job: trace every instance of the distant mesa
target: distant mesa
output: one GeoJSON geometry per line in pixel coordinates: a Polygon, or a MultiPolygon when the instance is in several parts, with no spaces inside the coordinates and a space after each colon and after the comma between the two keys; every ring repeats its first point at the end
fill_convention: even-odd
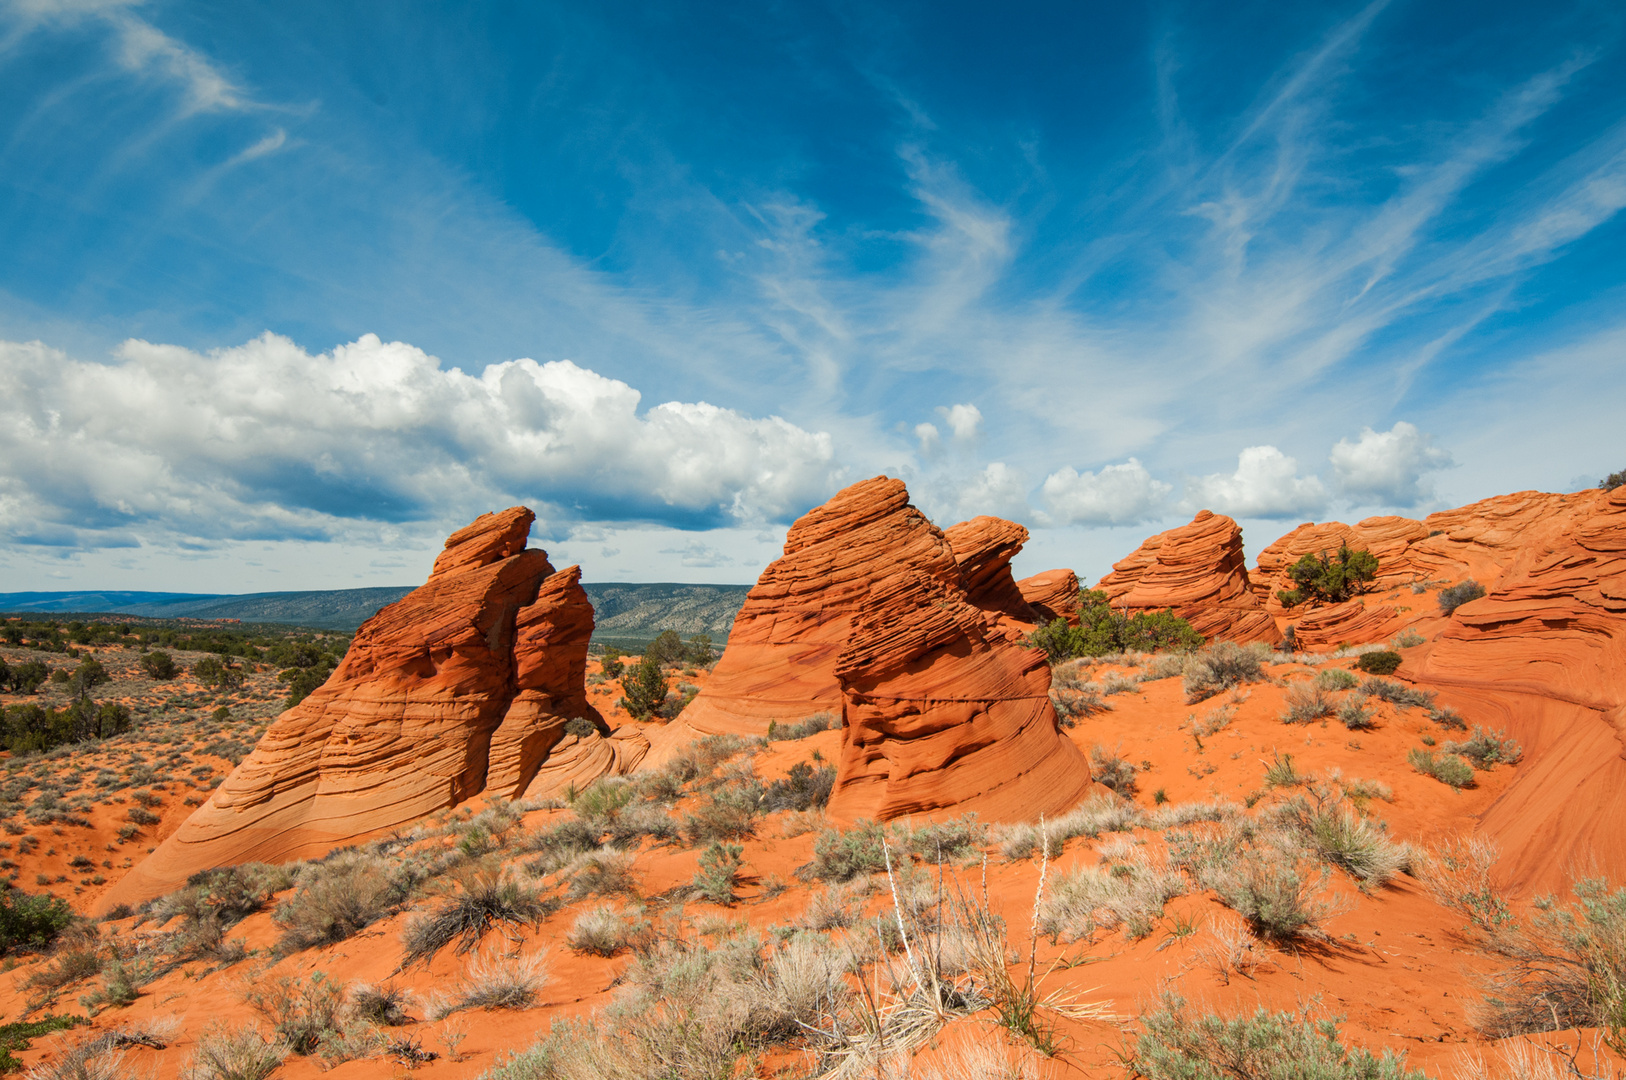
{"type": "Polygon", "coordinates": [[[799,519],[788,532],[783,555],[766,568],[744,602],[721,659],[706,686],[678,719],[658,735],[650,764],[662,761],[700,734],[766,734],[770,722],[790,723],[823,712],[842,721],[842,748],[830,811],[833,817],[890,819],[907,814],[978,812],[988,819],[1027,820],[1066,809],[1081,799],[1092,785],[1087,763],[1073,744],[1061,735],[1049,697],[1049,670],[1042,653],[1020,642],[1037,618],[1010,574],[1009,563],[1028,536],[1019,524],[983,517],[941,531],[912,506],[902,481],[879,477],[850,486],[799,519]]]}
{"type": "Polygon", "coordinates": [[[524,547],[534,514],[523,506],[483,516],[449,538],[426,584],[367,620],[338,668],[324,685],[273,722],[255,749],[186,822],[98,902],[100,912],[171,891],[197,870],[255,860],[275,862],[319,856],[337,846],[406,824],[484,793],[538,798],[636,767],[649,745],[633,732],[610,733],[587,701],[583,679],[594,616],[574,566],[556,572],[544,552],[524,547]]]}

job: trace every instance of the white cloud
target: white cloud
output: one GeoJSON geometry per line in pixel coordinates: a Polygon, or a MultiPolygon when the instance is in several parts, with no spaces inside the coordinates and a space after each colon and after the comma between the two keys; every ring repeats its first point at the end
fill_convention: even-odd
{"type": "Polygon", "coordinates": [[[121,345],[114,363],[81,362],[40,344],[0,343],[0,502],[5,530],[18,540],[97,548],[139,537],[322,537],[354,521],[436,522],[523,501],[554,521],[658,521],[687,528],[786,519],[828,496],[841,483],[829,434],[806,431],[778,417],[755,418],[702,402],[669,402],[641,411],[638,390],[567,361],[515,360],[489,366],[477,376],[449,368],[414,346],[370,336],[315,356],[286,339],[268,333],[243,345],[207,354],[134,340],[121,345]]]}
{"type": "Polygon", "coordinates": [[[1215,474],[1187,481],[1184,503],[1189,510],[1206,508],[1235,517],[1264,518],[1287,517],[1311,513],[1324,507],[1328,495],[1318,476],[1297,476],[1297,462],[1273,446],[1246,447],[1239,455],[1238,468],[1232,474],[1215,474]]]}
{"type": "Polygon", "coordinates": [[[982,419],[981,411],[973,404],[965,403],[946,407],[938,407],[937,412],[943,416],[956,439],[967,440],[974,438],[978,433],[982,419]]]}
{"type": "Polygon", "coordinates": [[[1156,518],[1172,488],[1169,484],[1156,480],[1136,458],[1130,458],[1126,463],[1104,467],[1098,472],[1079,472],[1068,466],[1047,477],[1043,485],[1043,496],[1050,524],[1113,525],[1135,524],[1156,518]]]}
{"type": "MultiPolygon", "coordinates": [[[[1026,498],[1027,483],[1019,472],[1002,462],[992,462],[957,488],[955,506],[958,521],[981,515],[993,515],[1015,520],[1025,520],[1032,514],[1026,498]]],[[[939,524],[949,524],[941,520],[939,524]]]]}
{"type": "Polygon", "coordinates": [[[1434,445],[1432,437],[1402,420],[1385,433],[1365,427],[1356,441],[1341,439],[1332,449],[1330,459],[1338,488],[1358,504],[1412,507],[1433,498],[1432,484],[1424,479],[1424,474],[1454,465],[1450,452],[1434,445]]]}
{"type": "Polygon", "coordinates": [[[934,453],[940,444],[940,432],[936,426],[928,422],[924,422],[914,426],[913,433],[918,441],[921,453],[927,455],[934,453]]]}

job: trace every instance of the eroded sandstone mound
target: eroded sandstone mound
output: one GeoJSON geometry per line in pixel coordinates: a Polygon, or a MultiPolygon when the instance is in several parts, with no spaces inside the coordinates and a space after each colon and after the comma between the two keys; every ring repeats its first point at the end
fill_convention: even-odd
{"type": "MultiPolygon", "coordinates": [[[[591,727],[577,742],[612,744],[598,733],[602,723],[587,705],[582,677],[594,617],[574,566],[555,573],[544,552],[524,548],[534,514],[519,507],[484,516],[450,536],[426,584],[362,625],[342,663],[324,685],[272,723],[257,747],[175,833],[101,900],[101,911],[177,888],[196,870],[255,860],[274,862],[315,856],[369,834],[396,828],[487,791],[506,796],[538,793],[550,750],[565,737],[565,722],[580,717],[591,727]]],[[[603,773],[630,768],[642,754],[634,745],[587,755],[572,743],[572,758],[596,758],[603,773]]],[[[564,771],[578,783],[589,768],[584,764],[564,771]]]]}
{"type": "Polygon", "coordinates": [[[1479,548],[1514,549],[1510,566],[1488,584],[1488,595],[1458,608],[1416,666],[1417,681],[1447,693],[1474,722],[1505,728],[1525,745],[1526,757],[1513,784],[1486,814],[1482,826],[1504,849],[1503,868],[1511,882],[1528,890],[1563,888],[1572,874],[1621,873],[1626,864],[1626,831],[1619,826],[1626,809],[1626,486],[1611,491],[1487,501],[1508,512],[1478,524],[1452,511],[1453,534],[1475,538],[1479,548]],[[1523,530],[1508,527],[1508,521],[1523,521],[1523,530]]]}
{"type": "Polygon", "coordinates": [[[1021,526],[991,518],[973,519],[944,534],[914,508],[901,480],[879,477],[849,487],[796,522],[788,532],[784,554],[764,571],[737,618],[726,649],[703,692],[659,738],[654,761],[702,733],[763,734],[772,719],[786,724],[822,711],[843,721],[843,746],[830,811],[833,816],[890,818],[911,813],[976,811],[991,819],[1028,819],[1072,806],[1090,787],[1089,769],[1076,747],[1061,736],[1048,698],[1049,670],[1041,653],[1022,645],[1011,607],[1031,615],[1009,572],[1009,562],[1027,536],[1021,526]]]}
{"type": "Polygon", "coordinates": [[[1275,624],[1252,591],[1243,549],[1241,529],[1232,518],[1203,510],[1187,525],[1152,536],[1102,578],[1097,587],[1106,593],[1114,610],[1159,611],[1171,608],[1206,638],[1245,642],[1261,641],[1274,644],[1280,637],[1275,624]]]}
{"type": "Polygon", "coordinates": [[[1016,582],[1018,589],[1039,623],[1048,623],[1061,617],[1074,625],[1079,624],[1078,603],[1080,584],[1076,573],[1069,569],[1056,569],[1042,572],[1016,582]]]}

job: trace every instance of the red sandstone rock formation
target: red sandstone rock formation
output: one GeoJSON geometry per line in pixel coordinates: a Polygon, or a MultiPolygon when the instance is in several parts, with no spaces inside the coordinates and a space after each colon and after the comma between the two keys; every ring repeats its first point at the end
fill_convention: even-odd
{"type": "Polygon", "coordinates": [[[1275,624],[1251,591],[1238,524],[1231,518],[1202,510],[1190,524],[1155,535],[1118,564],[1098,584],[1116,610],[1157,611],[1171,608],[1209,640],[1276,643],[1281,638],[1275,624]]]}
{"type": "Polygon", "coordinates": [[[1442,690],[1470,721],[1508,730],[1527,750],[1514,782],[1485,815],[1482,827],[1503,847],[1503,869],[1512,885],[1525,890],[1566,890],[1570,876],[1626,865],[1626,831],[1619,826],[1626,813],[1626,486],[1607,494],[1595,491],[1560,496],[1521,494],[1475,504],[1490,511],[1478,524],[1459,511],[1431,516],[1430,523],[1447,519],[1456,542],[1476,545],[1469,557],[1483,557],[1487,549],[1513,552],[1511,563],[1501,576],[1488,582],[1488,595],[1459,607],[1416,666],[1418,682],[1442,690]]]}
{"type": "Polygon", "coordinates": [[[947,536],[910,505],[903,482],[881,476],[849,487],[796,522],[788,532],[784,554],[763,572],[734,623],[726,650],[702,693],[659,738],[651,761],[659,761],[700,733],[764,733],[770,720],[791,722],[822,711],[843,717],[843,747],[829,812],[839,818],[889,818],[911,813],[976,811],[991,819],[1028,819],[1076,804],[1091,784],[1087,763],[1071,742],[1061,736],[1048,698],[1049,672],[1041,653],[1014,642],[1005,608],[1021,600],[1007,566],[1026,534],[1020,526],[985,517],[964,523],[947,536]]]}
{"type": "Polygon", "coordinates": [[[1079,623],[1078,604],[1080,584],[1075,572],[1069,569],[1057,569],[1043,572],[1017,582],[1017,587],[1039,623],[1048,623],[1062,617],[1075,626],[1079,623]]]}
{"type": "MultiPolygon", "coordinates": [[[[569,717],[595,718],[586,705],[583,675],[593,615],[574,566],[555,574],[544,551],[524,549],[533,513],[519,506],[498,514],[488,514],[451,536],[426,584],[361,626],[343,662],[324,685],[274,721],[255,749],[188,820],[98,903],[101,911],[175,889],[197,870],[254,860],[277,862],[318,855],[364,836],[402,826],[488,790],[507,796],[537,790],[538,773],[569,717]]],[[[612,759],[636,764],[634,749],[612,759]]]]}
{"type": "Polygon", "coordinates": [[[1024,623],[1034,623],[1035,616],[1015,581],[1009,563],[1029,538],[1029,532],[1020,524],[989,516],[980,516],[943,530],[960,571],[962,586],[969,602],[984,610],[1003,612],[1024,623]]]}
{"type": "Polygon", "coordinates": [[[1362,598],[1356,598],[1342,603],[1307,609],[1299,616],[1295,626],[1294,646],[1303,649],[1316,649],[1384,641],[1404,627],[1395,608],[1362,598]]]}

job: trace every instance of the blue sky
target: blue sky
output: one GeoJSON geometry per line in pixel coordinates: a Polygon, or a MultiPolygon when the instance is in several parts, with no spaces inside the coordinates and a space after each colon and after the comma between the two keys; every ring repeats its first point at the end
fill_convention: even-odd
{"type": "Polygon", "coordinates": [[[785,523],[847,482],[889,471],[940,524],[992,512],[1030,525],[1022,573],[1064,564],[1093,579],[1146,535],[1208,507],[1240,518],[1253,552],[1300,521],[1432,510],[1522,488],[1570,490],[1626,465],[1626,25],[1619,4],[911,4],[617,5],[137,3],[13,0],[0,10],[0,590],[96,587],[241,591],[416,582],[449,527],[515,501],[538,509],[537,541],[596,580],[750,581],[779,550],[785,523]]]}

